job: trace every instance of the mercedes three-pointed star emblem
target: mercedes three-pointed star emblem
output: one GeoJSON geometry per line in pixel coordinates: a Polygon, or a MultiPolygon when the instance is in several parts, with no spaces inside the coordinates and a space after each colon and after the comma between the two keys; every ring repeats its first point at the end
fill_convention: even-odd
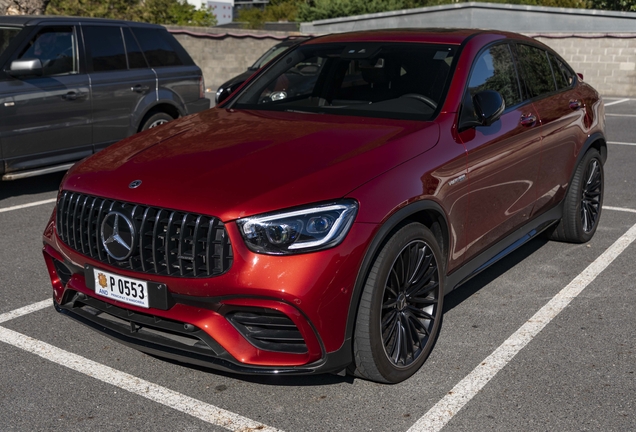
{"type": "Polygon", "coordinates": [[[107,253],[113,258],[120,261],[129,258],[134,249],[135,231],[134,225],[128,217],[121,213],[116,211],[111,211],[104,219],[101,226],[101,235],[102,243],[107,253]]]}

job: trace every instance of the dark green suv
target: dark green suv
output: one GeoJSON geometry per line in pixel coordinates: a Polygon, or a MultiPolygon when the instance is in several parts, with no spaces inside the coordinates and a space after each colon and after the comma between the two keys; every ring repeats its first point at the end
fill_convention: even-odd
{"type": "Polygon", "coordinates": [[[180,117],[209,108],[211,102],[205,98],[202,72],[175,38],[162,26],[122,21],[84,18],[52,17],[5,16],[0,18],[0,175],[4,181],[68,169],[72,163],[130,135],[180,117]]]}

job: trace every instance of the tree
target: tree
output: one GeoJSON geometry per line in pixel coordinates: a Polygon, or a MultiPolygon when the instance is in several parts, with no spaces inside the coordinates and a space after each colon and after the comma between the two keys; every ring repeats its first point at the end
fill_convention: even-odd
{"type": "Polygon", "coordinates": [[[621,11],[629,11],[636,12],[636,2],[633,0],[589,0],[589,7],[593,9],[599,9],[621,11]]]}
{"type": "Polygon", "coordinates": [[[208,8],[202,8],[198,10],[194,6],[179,0],[110,0],[106,1],[98,0],[51,0],[45,13],[55,15],[62,15],[95,17],[139,21],[169,25],[212,26],[216,25],[216,18],[208,8]]]}
{"type": "Polygon", "coordinates": [[[50,0],[0,0],[0,14],[7,15],[43,15],[50,0]]]}

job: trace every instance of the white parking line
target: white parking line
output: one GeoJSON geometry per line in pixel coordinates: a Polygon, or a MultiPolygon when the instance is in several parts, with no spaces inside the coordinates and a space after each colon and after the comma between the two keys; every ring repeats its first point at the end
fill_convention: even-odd
{"type": "Polygon", "coordinates": [[[634,209],[625,208],[608,206],[603,206],[603,209],[606,210],[620,211],[625,212],[636,213],[636,210],[634,209]]]}
{"type": "Polygon", "coordinates": [[[231,431],[242,432],[256,430],[261,431],[274,432],[278,430],[218,407],[203,402],[180,393],[152,383],[69,352],[65,351],[47,343],[40,341],[6,328],[0,326],[0,341],[1,341],[39,356],[50,361],[153,401],[202,420],[213,425],[222,427],[231,431]]]}
{"type": "Polygon", "coordinates": [[[614,105],[626,102],[631,100],[628,98],[624,98],[626,99],[621,99],[617,101],[615,101],[608,103],[605,104],[605,107],[614,105]]]}
{"type": "Polygon", "coordinates": [[[468,375],[457,384],[453,389],[410,428],[407,432],[436,432],[440,430],[502,369],[512,360],[514,356],[530,342],[553,319],[575,298],[636,239],[636,223],[609,248],[555,296],[489,356],[485,359],[468,375]]]}
{"type": "Polygon", "coordinates": [[[26,204],[18,205],[10,207],[4,208],[0,208],[0,213],[16,210],[35,206],[52,203],[56,201],[56,198],[51,198],[53,199],[44,200],[30,203],[26,204]]]}
{"type": "Polygon", "coordinates": [[[613,114],[606,113],[606,118],[607,116],[616,117],[636,117],[636,114],[613,114]]]}
{"type": "Polygon", "coordinates": [[[0,323],[14,319],[31,313],[53,305],[53,299],[48,299],[14,310],[0,315],[0,323]]]}
{"type": "Polygon", "coordinates": [[[622,145],[632,146],[636,146],[636,143],[620,142],[618,142],[608,141],[607,144],[622,145]]]}

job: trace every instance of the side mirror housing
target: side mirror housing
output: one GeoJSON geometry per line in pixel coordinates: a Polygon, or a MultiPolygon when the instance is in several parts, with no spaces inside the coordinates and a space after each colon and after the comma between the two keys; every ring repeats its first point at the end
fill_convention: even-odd
{"type": "Polygon", "coordinates": [[[6,72],[11,76],[16,77],[20,77],[32,75],[41,76],[43,73],[43,69],[42,64],[40,59],[22,59],[12,61],[9,68],[6,72]]]}
{"type": "Polygon", "coordinates": [[[473,103],[475,110],[475,112],[481,125],[485,126],[489,126],[501,117],[502,114],[505,109],[505,103],[500,93],[493,90],[484,90],[474,95],[473,99],[473,103]]]}
{"type": "Polygon", "coordinates": [[[461,131],[475,127],[482,126],[489,126],[500,118],[505,108],[505,102],[499,92],[492,90],[484,90],[477,93],[471,98],[466,97],[460,118],[459,131],[461,131]]]}

